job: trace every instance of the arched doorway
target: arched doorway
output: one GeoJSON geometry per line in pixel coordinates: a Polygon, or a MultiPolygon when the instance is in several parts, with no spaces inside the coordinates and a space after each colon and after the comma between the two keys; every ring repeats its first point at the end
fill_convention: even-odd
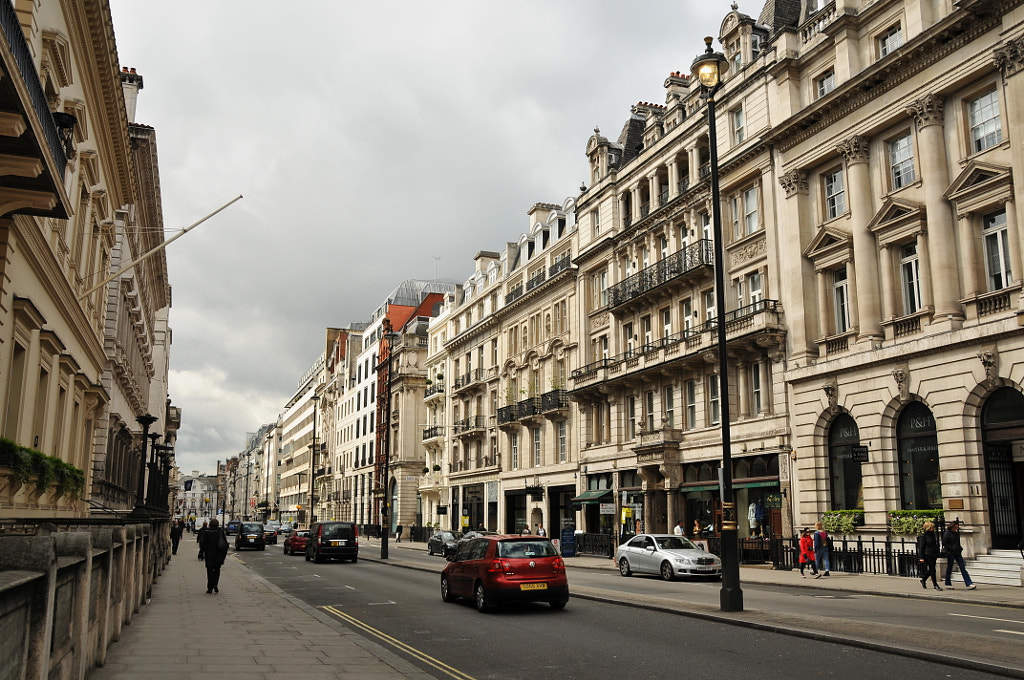
{"type": "Polygon", "coordinates": [[[1024,395],[1009,386],[994,391],[987,399],[982,409],[982,432],[989,501],[989,520],[992,533],[992,547],[997,548],[1012,548],[1018,545],[1024,532],[1024,449],[1024,395]]]}
{"type": "Polygon", "coordinates": [[[853,447],[860,445],[859,428],[850,414],[843,413],[834,420],[830,427],[828,434],[831,490],[831,510],[863,509],[863,487],[861,462],[854,457],[853,447]]]}
{"type": "Polygon", "coordinates": [[[943,508],[939,469],[939,458],[935,419],[929,408],[923,403],[915,401],[908,404],[899,417],[896,428],[901,484],[901,502],[903,510],[928,509],[939,509],[943,508]]]}

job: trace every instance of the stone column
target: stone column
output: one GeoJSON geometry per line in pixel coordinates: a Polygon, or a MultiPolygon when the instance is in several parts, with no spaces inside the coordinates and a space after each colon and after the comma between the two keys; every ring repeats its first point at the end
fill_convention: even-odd
{"type": "MultiPolygon", "coordinates": [[[[821,315],[828,315],[830,307],[829,301],[831,289],[831,280],[830,282],[827,270],[816,270],[818,308],[821,315]]],[[[823,319],[819,322],[820,328],[820,335],[822,338],[832,334],[830,331],[830,324],[827,319],[823,319]]]]}
{"type": "Polygon", "coordinates": [[[851,217],[850,222],[853,241],[858,294],[855,298],[857,305],[858,342],[871,342],[882,337],[876,241],[868,226],[872,216],[871,180],[869,170],[869,138],[862,136],[855,136],[840,144],[837,149],[845,156],[847,162],[849,205],[851,217]]]}
{"type": "Polygon", "coordinates": [[[942,99],[935,95],[928,95],[912,103],[907,109],[907,113],[914,119],[918,132],[918,145],[923,184],[924,201],[927,213],[934,301],[935,306],[933,322],[944,322],[950,318],[960,321],[965,317],[959,301],[959,274],[956,261],[952,209],[944,195],[949,183],[947,160],[943,135],[944,116],[942,99]]]}
{"type": "Polygon", "coordinates": [[[933,290],[933,281],[929,245],[929,238],[927,234],[922,233],[917,236],[920,270],[920,284],[921,304],[923,309],[933,308],[934,303],[933,290]]]}
{"type": "Polygon", "coordinates": [[[797,169],[784,174],[778,179],[787,199],[781,204],[779,213],[781,222],[792,233],[782,238],[779,248],[780,272],[780,293],[785,308],[789,328],[790,358],[797,365],[803,364],[809,359],[817,356],[818,352],[813,340],[819,335],[827,335],[826,325],[819,326],[817,309],[828,309],[816,306],[814,292],[807,282],[812,280],[813,264],[803,256],[803,251],[813,238],[814,230],[809,217],[809,189],[807,172],[797,169]]]}
{"type": "Polygon", "coordinates": [[[888,320],[897,316],[897,308],[896,289],[893,274],[895,267],[893,252],[893,246],[887,244],[880,248],[880,273],[882,293],[882,320],[888,320]]]}
{"type": "Polygon", "coordinates": [[[961,248],[961,269],[964,273],[964,296],[970,298],[976,297],[980,292],[978,272],[979,260],[977,254],[975,231],[971,213],[958,216],[958,229],[961,248]]]}
{"type": "Polygon", "coordinates": [[[679,186],[679,168],[678,157],[674,155],[671,161],[667,164],[668,176],[668,189],[670,199],[680,195],[679,186]]]}
{"type": "Polygon", "coordinates": [[[1009,199],[1005,204],[1007,224],[1007,237],[1011,268],[1011,274],[1013,282],[1021,281],[1024,276],[1024,271],[1022,271],[1022,248],[1020,235],[1015,208],[1015,202],[1009,199]]]}
{"type": "Polygon", "coordinates": [[[648,176],[648,189],[650,197],[650,212],[652,213],[659,207],[660,193],[657,173],[655,172],[648,176]]]}
{"type": "Polygon", "coordinates": [[[742,419],[751,415],[749,412],[749,386],[748,373],[749,365],[745,362],[736,362],[737,378],[738,404],[738,417],[742,419]]]}
{"type": "Polygon", "coordinates": [[[645,532],[652,532],[654,524],[655,500],[655,492],[645,489],[643,493],[644,497],[643,509],[644,513],[643,520],[643,528],[645,532]]]}
{"type": "Polygon", "coordinates": [[[698,148],[695,147],[689,150],[689,172],[690,186],[694,186],[699,180],[700,156],[698,148]]]}

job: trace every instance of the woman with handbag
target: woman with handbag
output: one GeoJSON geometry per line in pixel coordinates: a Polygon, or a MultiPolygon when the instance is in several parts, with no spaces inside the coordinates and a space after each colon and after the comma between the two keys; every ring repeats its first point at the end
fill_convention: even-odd
{"type": "Polygon", "coordinates": [[[960,525],[959,520],[954,520],[948,526],[942,537],[942,549],[946,552],[947,564],[945,575],[945,589],[953,589],[951,579],[954,563],[958,566],[967,589],[972,590],[976,588],[967,571],[962,555],[963,549],[961,544],[959,531],[960,525]]]}
{"type": "Polygon", "coordinates": [[[935,525],[929,521],[923,523],[923,533],[917,538],[917,548],[918,560],[921,566],[922,576],[921,581],[923,589],[927,589],[927,582],[930,578],[935,590],[943,591],[937,582],[936,571],[936,562],[939,556],[939,541],[935,531],[935,525]]]}
{"type": "Polygon", "coordinates": [[[225,562],[228,551],[228,543],[226,535],[220,527],[217,519],[212,519],[201,537],[201,548],[207,571],[207,593],[219,593],[219,581],[221,567],[225,562]]]}

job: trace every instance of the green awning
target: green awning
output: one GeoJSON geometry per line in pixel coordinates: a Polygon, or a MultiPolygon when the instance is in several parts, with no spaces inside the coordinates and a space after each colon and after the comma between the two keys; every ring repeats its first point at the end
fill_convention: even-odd
{"type": "Polygon", "coordinates": [[[779,483],[778,480],[770,480],[768,481],[737,482],[733,484],[733,488],[745,488],[768,487],[778,487],[779,483]]]}
{"type": "Polygon", "coordinates": [[[714,484],[703,485],[697,486],[681,487],[678,489],[680,493],[699,492],[704,491],[716,491],[719,489],[719,485],[716,483],[714,484]]]}
{"type": "Polygon", "coordinates": [[[579,505],[597,503],[601,501],[612,494],[612,490],[608,489],[601,489],[597,490],[588,490],[571,499],[570,503],[579,505]]]}

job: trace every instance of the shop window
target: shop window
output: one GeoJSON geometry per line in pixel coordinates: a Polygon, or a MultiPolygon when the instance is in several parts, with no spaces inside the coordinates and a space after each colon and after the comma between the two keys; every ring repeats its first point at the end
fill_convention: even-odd
{"type": "Polygon", "coordinates": [[[942,497],[939,470],[938,448],[934,415],[922,402],[912,402],[902,412],[897,422],[897,434],[901,481],[902,508],[906,510],[919,509],[942,509],[942,497]]]}
{"type": "Polygon", "coordinates": [[[831,501],[831,508],[835,510],[863,508],[863,487],[861,462],[855,460],[853,448],[860,445],[859,430],[853,418],[847,414],[841,414],[831,425],[828,438],[829,450],[831,501]]]}

